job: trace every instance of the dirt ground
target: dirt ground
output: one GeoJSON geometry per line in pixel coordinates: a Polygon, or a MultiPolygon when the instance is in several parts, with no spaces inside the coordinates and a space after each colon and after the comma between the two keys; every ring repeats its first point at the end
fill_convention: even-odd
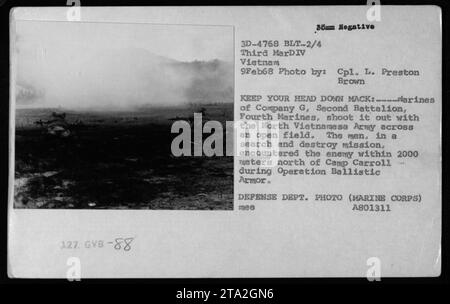
{"type": "MultiPolygon", "coordinates": [[[[228,210],[233,210],[233,158],[228,156],[218,157],[173,157],[170,148],[172,140],[176,135],[170,133],[171,122],[169,118],[186,116],[193,111],[189,109],[166,108],[168,109],[150,109],[134,112],[85,113],[67,111],[67,120],[70,124],[77,120],[83,123],[71,128],[71,135],[66,138],[48,135],[44,128],[35,125],[34,121],[48,117],[52,110],[37,109],[17,110],[16,117],[15,156],[15,208],[26,208],[161,209],[228,210]]],[[[231,104],[211,105],[207,109],[208,119],[223,121],[233,119],[233,109],[231,104]]]]}

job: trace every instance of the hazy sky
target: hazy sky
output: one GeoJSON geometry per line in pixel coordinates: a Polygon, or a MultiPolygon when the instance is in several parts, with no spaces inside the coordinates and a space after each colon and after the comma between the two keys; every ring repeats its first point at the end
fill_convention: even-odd
{"type": "Polygon", "coordinates": [[[104,48],[142,48],[157,54],[181,61],[205,60],[220,59],[230,62],[233,58],[232,48],[233,46],[232,27],[219,26],[160,25],[146,24],[106,23],[61,22],[17,21],[16,31],[22,47],[39,46],[44,47],[50,50],[55,48],[57,52],[75,54],[80,57],[89,52],[104,48]]]}
{"type": "Polygon", "coordinates": [[[197,61],[209,61],[215,59],[232,62],[234,54],[232,28],[219,26],[158,25],[148,24],[98,23],[68,22],[16,21],[15,54],[17,68],[17,83],[25,87],[26,94],[33,96],[27,89],[37,90],[37,94],[40,98],[28,98],[22,104],[30,104],[34,106],[83,106],[95,102],[97,106],[121,105],[134,102],[153,102],[156,98],[160,101],[163,96],[169,102],[183,97],[174,95],[169,92],[189,86],[187,78],[181,78],[176,71],[158,70],[159,56],[186,62],[197,61]]]}

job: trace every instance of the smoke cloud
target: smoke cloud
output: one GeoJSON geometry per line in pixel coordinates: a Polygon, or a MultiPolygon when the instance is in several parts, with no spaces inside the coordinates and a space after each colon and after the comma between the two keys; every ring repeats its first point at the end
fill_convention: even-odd
{"type": "Polygon", "coordinates": [[[86,108],[113,109],[130,109],[163,105],[172,106],[188,103],[205,103],[232,102],[234,85],[233,48],[232,28],[217,26],[178,26],[143,24],[16,21],[15,26],[15,34],[13,38],[13,65],[16,71],[16,106],[21,107],[60,107],[72,109],[86,108]]]}
{"type": "Polygon", "coordinates": [[[148,51],[140,49],[123,49],[119,50],[106,50],[96,54],[81,64],[65,63],[65,69],[56,69],[41,62],[34,73],[23,74],[19,73],[19,83],[30,83],[25,90],[21,86],[16,89],[17,105],[32,105],[46,107],[61,107],[70,109],[89,108],[124,110],[161,105],[170,106],[191,103],[202,103],[233,102],[233,64],[219,60],[186,62],[181,62],[164,57],[155,55],[148,51]]]}

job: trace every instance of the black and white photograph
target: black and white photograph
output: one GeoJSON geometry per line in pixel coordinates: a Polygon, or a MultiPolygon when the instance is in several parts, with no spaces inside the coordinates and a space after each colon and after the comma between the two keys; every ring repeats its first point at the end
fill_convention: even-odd
{"type": "Polygon", "coordinates": [[[8,127],[7,228],[7,276],[12,279],[64,279],[75,282],[94,279],[155,280],[170,282],[195,279],[197,287],[189,283],[167,294],[167,299],[182,302],[253,299],[280,302],[280,290],[266,280],[291,280],[342,281],[356,279],[370,284],[397,279],[438,279],[445,272],[444,245],[445,204],[442,199],[442,128],[444,83],[442,50],[446,38],[441,7],[434,5],[394,5],[363,3],[357,5],[189,6],[96,6],[81,2],[60,3],[56,7],[9,5],[8,76],[9,96],[4,98],[3,124],[8,127]],[[211,279],[226,279],[225,283],[206,288],[200,286],[211,279]],[[243,283],[235,290],[226,283],[235,279],[243,283]],[[265,283],[261,288],[242,280],[265,283]]]}
{"type": "MultiPolygon", "coordinates": [[[[110,209],[233,210],[233,158],[221,154],[209,157],[189,155],[176,156],[170,148],[177,134],[171,131],[172,125],[179,120],[194,130],[195,113],[201,120],[201,125],[211,120],[223,124],[233,120],[234,72],[233,27],[165,24],[28,21],[18,21],[15,26],[12,54],[15,67],[15,137],[14,208],[110,209]]],[[[193,138],[189,145],[196,145],[193,138]]]]}

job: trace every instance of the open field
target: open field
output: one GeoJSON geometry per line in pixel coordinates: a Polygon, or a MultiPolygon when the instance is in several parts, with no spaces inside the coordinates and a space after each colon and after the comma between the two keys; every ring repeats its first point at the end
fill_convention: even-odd
{"type": "MultiPolygon", "coordinates": [[[[61,137],[49,135],[45,128],[35,125],[35,121],[48,119],[54,109],[16,109],[15,160],[15,187],[14,199],[16,208],[70,208],[123,209],[180,209],[229,210],[233,209],[233,157],[173,157],[169,147],[176,134],[170,134],[171,118],[178,117],[188,117],[194,113],[191,107],[141,109],[133,112],[82,112],[58,110],[66,113],[66,120],[70,127],[71,136],[61,137]]],[[[229,104],[201,105],[206,108],[206,120],[217,120],[222,122],[233,119],[233,105],[229,104]]]]}

